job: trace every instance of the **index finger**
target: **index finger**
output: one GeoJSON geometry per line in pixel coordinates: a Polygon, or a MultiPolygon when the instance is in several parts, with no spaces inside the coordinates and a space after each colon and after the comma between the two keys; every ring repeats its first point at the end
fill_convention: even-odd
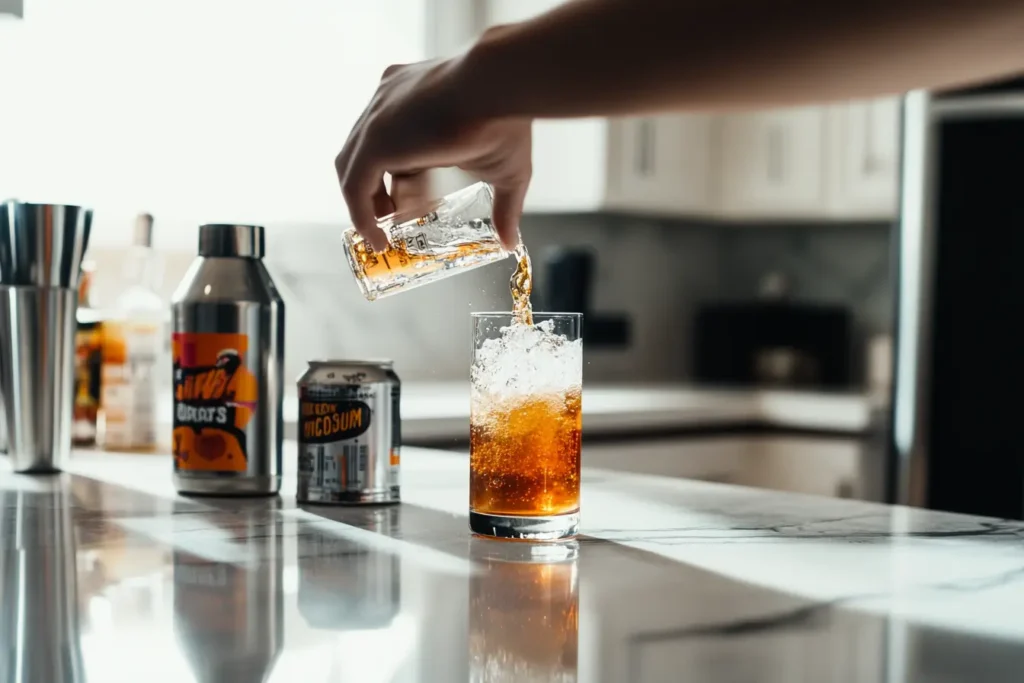
{"type": "Polygon", "coordinates": [[[357,232],[370,243],[375,251],[385,251],[389,245],[387,237],[382,230],[378,227],[374,207],[374,196],[383,179],[383,170],[362,161],[357,154],[349,160],[348,169],[338,169],[341,180],[342,193],[348,207],[352,223],[357,232]]]}

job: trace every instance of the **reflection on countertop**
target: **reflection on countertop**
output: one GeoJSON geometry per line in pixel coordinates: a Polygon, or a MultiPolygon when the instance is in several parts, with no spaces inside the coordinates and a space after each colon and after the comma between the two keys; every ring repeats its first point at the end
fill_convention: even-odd
{"type": "Polygon", "coordinates": [[[603,470],[583,471],[583,537],[568,544],[509,543],[469,537],[467,529],[468,461],[462,455],[409,447],[403,454],[403,505],[390,507],[295,507],[293,479],[286,477],[285,495],[272,499],[187,499],[175,495],[164,459],[99,453],[78,453],[70,473],[45,478],[0,473],[0,609],[4,643],[0,672],[4,681],[437,681],[636,681],[715,680],[884,682],[1017,681],[1024,662],[1024,524],[603,470]]]}

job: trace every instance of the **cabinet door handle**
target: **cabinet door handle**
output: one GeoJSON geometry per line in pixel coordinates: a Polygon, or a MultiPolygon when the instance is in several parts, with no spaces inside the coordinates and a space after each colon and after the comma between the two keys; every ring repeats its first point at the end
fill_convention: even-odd
{"type": "Polygon", "coordinates": [[[784,154],[785,136],[784,130],[780,124],[772,124],[768,130],[767,139],[767,177],[772,184],[778,184],[782,182],[785,176],[784,154]]]}
{"type": "Polygon", "coordinates": [[[655,155],[655,132],[654,121],[650,119],[642,119],[637,124],[636,167],[636,171],[639,176],[650,176],[654,175],[655,155]]]}
{"type": "Polygon", "coordinates": [[[862,171],[865,176],[870,176],[882,170],[883,163],[876,154],[875,143],[875,130],[873,124],[872,110],[875,105],[871,103],[864,107],[864,151],[862,171]]]}

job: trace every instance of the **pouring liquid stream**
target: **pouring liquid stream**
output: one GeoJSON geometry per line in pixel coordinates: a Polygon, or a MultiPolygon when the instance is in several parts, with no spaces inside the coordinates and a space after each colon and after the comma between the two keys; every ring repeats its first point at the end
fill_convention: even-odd
{"type": "Polygon", "coordinates": [[[510,280],[510,290],[512,298],[512,310],[515,324],[533,325],[532,305],[530,299],[532,292],[532,264],[525,245],[519,243],[514,252],[517,259],[517,266],[510,280]]]}

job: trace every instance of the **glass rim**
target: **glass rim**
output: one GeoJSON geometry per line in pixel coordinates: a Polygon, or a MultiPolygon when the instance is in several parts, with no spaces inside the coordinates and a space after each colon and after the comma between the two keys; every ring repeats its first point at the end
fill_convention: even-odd
{"type": "MultiPolygon", "coordinates": [[[[572,319],[570,318],[582,319],[584,313],[578,312],[540,312],[536,311],[532,313],[534,318],[561,318],[572,319]]],[[[517,314],[511,311],[487,311],[475,312],[470,312],[471,318],[500,317],[513,317],[517,314]]]]}

